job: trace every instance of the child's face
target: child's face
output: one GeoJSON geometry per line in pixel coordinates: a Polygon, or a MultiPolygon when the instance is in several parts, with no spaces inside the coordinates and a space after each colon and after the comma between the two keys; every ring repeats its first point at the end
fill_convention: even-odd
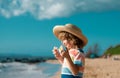
{"type": "Polygon", "coordinates": [[[64,40],[63,39],[62,44],[69,49],[71,49],[73,46],[73,41],[72,40],[68,41],[69,40],[64,40]]]}

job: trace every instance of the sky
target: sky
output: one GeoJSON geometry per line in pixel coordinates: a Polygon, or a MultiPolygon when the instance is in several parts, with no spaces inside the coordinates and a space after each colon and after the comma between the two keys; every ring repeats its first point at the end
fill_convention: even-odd
{"type": "Polygon", "coordinates": [[[85,36],[88,38],[88,43],[84,48],[85,52],[91,46],[98,44],[101,50],[101,52],[104,52],[108,47],[113,46],[120,44],[120,7],[120,0],[0,0],[0,53],[5,53],[28,54],[38,56],[53,56],[52,52],[52,48],[55,46],[59,47],[60,43],[60,42],[54,35],[52,30],[55,25],[64,25],[68,23],[74,24],[80,28],[85,36]]]}

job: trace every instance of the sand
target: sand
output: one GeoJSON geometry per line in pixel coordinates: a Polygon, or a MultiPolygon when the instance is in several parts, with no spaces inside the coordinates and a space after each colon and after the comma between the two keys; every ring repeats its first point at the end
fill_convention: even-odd
{"type": "MultiPolygon", "coordinates": [[[[120,60],[114,60],[111,58],[107,59],[103,58],[91,59],[86,58],[85,67],[84,78],[120,78],[120,60]]],[[[54,78],[60,78],[60,71],[58,71],[55,76],[51,77],[54,78]]],[[[56,60],[50,60],[47,62],[54,63],[52,64],[60,63],[56,60]]]]}
{"type": "Polygon", "coordinates": [[[84,78],[120,78],[120,60],[118,61],[119,60],[105,59],[86,59],[86,63],[85,67],[84,78]]]}

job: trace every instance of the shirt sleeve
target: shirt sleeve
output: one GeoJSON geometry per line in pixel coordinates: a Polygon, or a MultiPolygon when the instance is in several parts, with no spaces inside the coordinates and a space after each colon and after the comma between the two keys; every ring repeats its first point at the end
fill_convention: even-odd
{"type": "Polygon", "coordinates": [[[79,52],[75,57],[74,60],[74,64],[78,66],[83,67],[84,66],[85,58],[83,54],[79,52]]]}

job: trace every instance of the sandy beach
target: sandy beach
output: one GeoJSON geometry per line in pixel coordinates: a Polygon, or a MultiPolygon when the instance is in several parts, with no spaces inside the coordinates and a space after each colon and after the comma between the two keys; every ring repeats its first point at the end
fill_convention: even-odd
{"type": "MultiPolygon", "coordinates": [[[[85,62],[86,60],[85,67],[84,78],[120,78],[120,60],[114,60],[111,58],[106,59],[104,58],[90,59],[86,58],[85,62]]],[[[60,71],[58,71],[55,76],[51,77],[54,78],[60,78],[60,71]]],[[[47,62],[54,63],[52,64],[60,63],[56,60],[48,60],[47,62]]]]}

